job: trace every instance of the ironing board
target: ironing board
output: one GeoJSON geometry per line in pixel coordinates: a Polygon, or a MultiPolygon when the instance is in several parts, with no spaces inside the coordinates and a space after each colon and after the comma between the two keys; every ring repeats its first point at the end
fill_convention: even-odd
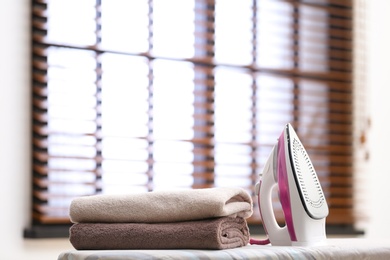
{"type": "Polygon", "coordinates": [[[170,259],[174,260],[178,259],[222,259],[246,259],[250,260],[254,259],[258,260],[265,259],[271,260],[276,259],[314,259],[318,260],[325,259],[340,259],[344,260],[349,259],[353,260],[360,259],[390,259],[390,240],[386,241],[375,241],[358,238],[350,239],[328,239],[327,245],[311,247],[286,247],[253,245],[249,245],[239,248],[224,250],[104,250],[100,251],[96,250],[92,251],[87,250],[83,251],[71,250],[73,251],[64,252],[59,255],[58,260],[119,260],[142,259],[170,259]]]}

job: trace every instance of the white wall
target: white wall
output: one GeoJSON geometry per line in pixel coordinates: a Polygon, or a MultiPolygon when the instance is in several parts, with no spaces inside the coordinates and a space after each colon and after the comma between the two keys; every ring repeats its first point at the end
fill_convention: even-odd
{"type": "MultiPolygon", "coordinates": [[[[1,180],[0,197],[0,259],[14,260],[23,259],[25,255],[30,259],[55,259],[60,252],[71,248],[67,239],[53,240],[24,240],[22,236],[23,229],[29,224],[30,160],[29,111],[30,107],[29,42],[29,0],[0,0],[0,120],[2,124],[0,128],[0,176],[1,180]]],[[[390,214],[390,168],[387,164],[390,160],[388,147],[390,147],[390,53],[390,1],[382,0],[369,0],[367,4],[367,15],[369,19],[370,36],[368,56],[370,60],[368,71],[372,126],[370,131],[369,142],[371,146],[371,167],[367,173],[372,177],[368,184],[370,196],[368,201],[371,206],[370,215],[371,220],[367,230],[368,237],[375,238],[390,238],[390,226],[388,222],[390,214]]]]}
{"type": "Polygon", "coordinates": [[[367,237],[382,238],[390,238],[390,227],[389,223],[390,215],[390,132],[390,29],[390,1],[384,0],[367,0],[368,7],[367,10],[369,30],[368,39],[369,60],[368,67],[368,79],[370,112],[372,121],[372,125],[369,138],[371,159],[369,171],[367,173],[370,177],[369,189],[370,220],[367,232],[367,237]]]}
{"type": "Polygon", "coordinates": [[[30,103],[30,77],[29,73],[30,59],[29,49],[30,41],[29,32],[30,28],[29,21],[30,13],[29,8],[30,0],[0,0],[0,103],[0,184],[0,259],[8,260],[31,259],[57,259],[58,254],[63,250],[71,248],[67,239],[46,241],[47,240],[34,241],[24,240],[22,236],[24,227],[28,227],[30,216],[30,201],[29,197],[30,189],[30,121],[29,117],[30,103]]]}
{"type": "Polygon", "coordinates": [[[27,223],[28,215],[28,206],[27,193],[29,178],[28,173],[29,169],[29,147],[28,142],[29,130],[29,121],[28,117],[29,105],[28,87],[29,83],[28,67],[29,62],[28,35],[29,30],[28,17],[28,1],[0,0],[0,33],[1,37],[0,44],[0,119],[2,123],[0,127],[0,174],[2,179],[0,193],[1,210],[0,219],[0,240],[2,244],[5,243],[6,247],[16,251],[20,248],[22,241],[20,238],[22,230],[20,229],[27,223]]]}

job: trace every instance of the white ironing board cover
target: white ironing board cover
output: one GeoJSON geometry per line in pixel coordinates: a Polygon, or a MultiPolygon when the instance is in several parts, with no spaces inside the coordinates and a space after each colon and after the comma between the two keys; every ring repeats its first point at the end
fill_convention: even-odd
{"type": "Polygon", "coordinates": [[[360,238],[328,239],[326,245],[311,247],[285,247],[254,245],[225,250],[107,250],[81,251],[73,250],[61,253],[57,260],[119,260],[142,259],[193,259],[203,259],[246,259],[250,260],[255,259],[281,260],[290,259],[317,259],[315,260],[328,259],[352,260],[361,259],[390,259],[390,240],[384,241],[375,241],[360,238]]]}

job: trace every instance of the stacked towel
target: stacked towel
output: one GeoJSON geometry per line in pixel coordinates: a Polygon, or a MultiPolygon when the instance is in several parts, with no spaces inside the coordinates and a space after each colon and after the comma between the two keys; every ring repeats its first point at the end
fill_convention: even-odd
{"type": "Polygon", "coordinates": [[[70,230],[70,241],[76,249],[89,249],[94,250],[117,249],[224,249],[245,246],[249,241],[249,232],[246,220],[252,213],[252,199],[246,191],[240,188],[211,188],[203,189],[165,191],[156,191],[144,193],[121,195],[97,195],[77,198],[72,201],[70,208],[70,219],[74,223],[70,230]]]}
{"type": "Polygon", "coordinates": [[[73,246],[77,249],[101,250],[110,249],[225,249],[245,246],[249,240],[249,232],[244,218],[221,217],[203,220],[167,223],[81,223],[73,225],[70,230],[71,235],[70,240],[73,246]]]}

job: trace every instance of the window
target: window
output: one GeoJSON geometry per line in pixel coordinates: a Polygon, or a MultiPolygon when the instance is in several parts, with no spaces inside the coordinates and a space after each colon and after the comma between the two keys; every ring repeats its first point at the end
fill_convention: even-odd
{"type": "MultiPolygon", "coordinates": [[[[34,0],[32,6],[32,36],[33,176],[33,225],[69,224],[68,207],[73,197],[101,193],[143,192],[160,189],[189,188],[204,188],[218,186],[237,186],[245,188],[252,194],[260,172],[285,123],[292,123],[314,163],[330,207],[328,225],[354,225],[356,217],[353,201],[354,154],[353,97],[354,93],[353,78],[353,0],[315,0],[196,0],[192,1],[170,0],[161,1],[91,0],[34,0]]],[[[249,223],[260,223],[256,202],[254,214],[249,223]]],[[[276,203],[275,210],[282,222],[283,218],[276,203]]]]}

